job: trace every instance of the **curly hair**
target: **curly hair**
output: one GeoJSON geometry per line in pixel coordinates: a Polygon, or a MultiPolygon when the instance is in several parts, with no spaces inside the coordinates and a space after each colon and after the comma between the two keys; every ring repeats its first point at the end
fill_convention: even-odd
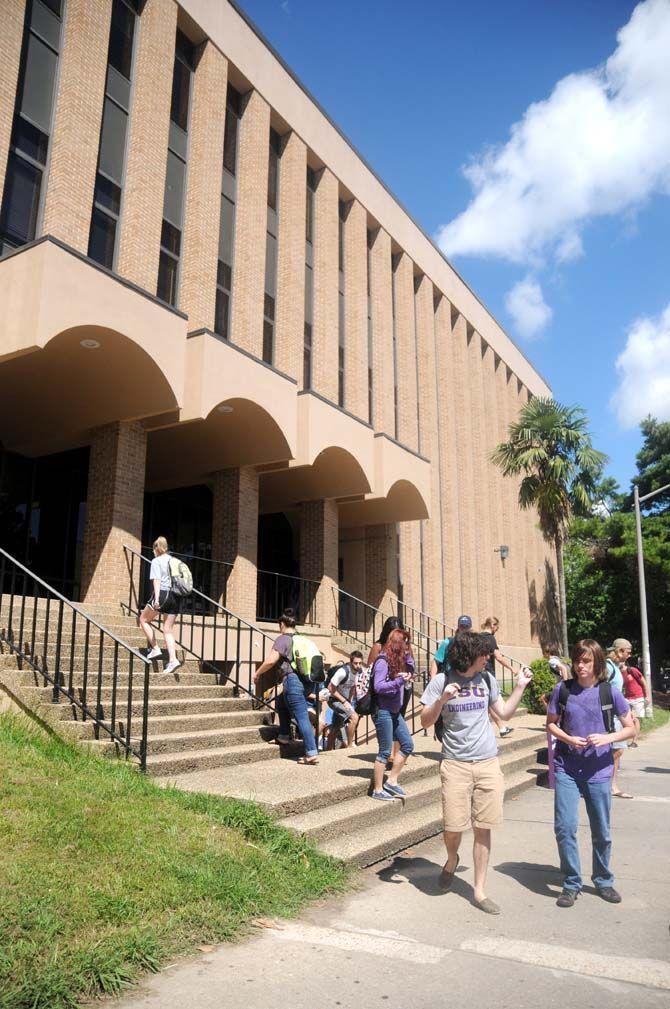
{"type": "Polygon", "coordinates": [[[457,634],[453,639],[448,649],[447,658],[450,667],[456,672],[463,673],[467,671],[480,656],[490,655],[491,649],[490,637],[486,634],[471,632],[457,634]]]}
{"type": "Polygon", "coordinates": [[[391,631],[383,648],[382,653],[386,658],[390,677],[394,678],[402,674],[406,668],[407,644],[407,632],[399,629],[396,629],[391,631]]]}

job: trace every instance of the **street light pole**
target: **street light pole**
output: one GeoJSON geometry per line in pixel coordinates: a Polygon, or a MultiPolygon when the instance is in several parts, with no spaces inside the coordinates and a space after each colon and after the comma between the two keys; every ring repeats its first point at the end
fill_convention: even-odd
{"type": "Polygon", "coordinates": [[[636,532],[641,628],[643,672],[646,683],[646,715],[651,718],[653,710],[650,655],[647,610],[643,546],[641,522],[640,504],[670,488],[670,483],[641,497],[637,484],[634,488],[634,497],[636,532]]]}

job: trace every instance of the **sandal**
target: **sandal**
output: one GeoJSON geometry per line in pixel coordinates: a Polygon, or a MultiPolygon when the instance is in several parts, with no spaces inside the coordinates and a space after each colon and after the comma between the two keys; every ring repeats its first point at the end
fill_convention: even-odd
{"type": "Polygon", "coordinates": [[[291,743],[290,737],[277,736],[271,741],[278,745],[287,745],[291,743]]]}
{"type": "Polygon", "coordinates": [[[633,799],[634,797],[632,794],[620,791],[612,792],[613,796],[625,799],[633,799]]]}
{"type": "Polygon", "coordinates": [[[318,758],[314,758],[300,757],[297,761],[298,764],[309,766],[316,766],[319,762],[318,758]]]}

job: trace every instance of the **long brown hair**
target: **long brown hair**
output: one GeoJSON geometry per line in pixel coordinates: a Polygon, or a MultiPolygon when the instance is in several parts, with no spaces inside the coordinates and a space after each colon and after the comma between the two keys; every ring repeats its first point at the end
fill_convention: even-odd
{"type": "Polygon", "coordinates": [[[599,643],[593,639],[586,638],[577,641],[573,647],[571,656],[572,662],[573,672],[576,678],[576,663],[581,656],[588,653],[593,657],[593,672],[597,683],[602,682],[607,678],[607,665],[605,652],[599,643]]]}
{"type": "Polygon", "coordinates": [[[390,633],[382,651],[386,658],[389,672],[390,679],[402,675],[406,668],[407,644],[407,632],[399,629],[395,629],[390,633]]]}

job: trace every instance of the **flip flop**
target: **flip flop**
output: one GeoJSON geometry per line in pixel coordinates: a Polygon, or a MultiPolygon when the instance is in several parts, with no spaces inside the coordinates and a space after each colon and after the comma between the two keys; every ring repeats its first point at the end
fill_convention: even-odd
{"type": "Polygon", "coordinates": [[[632,799],[635,797],[631,794],[620,791],[612,792],[613,796],[625,799],[632,799]]]}
{"type": "Polygon", "coordinates": [[[318,759],[312,758],[300,757],[297,761],[298,764],[308,766],[314,766],[319,763],[318,759]]]}

